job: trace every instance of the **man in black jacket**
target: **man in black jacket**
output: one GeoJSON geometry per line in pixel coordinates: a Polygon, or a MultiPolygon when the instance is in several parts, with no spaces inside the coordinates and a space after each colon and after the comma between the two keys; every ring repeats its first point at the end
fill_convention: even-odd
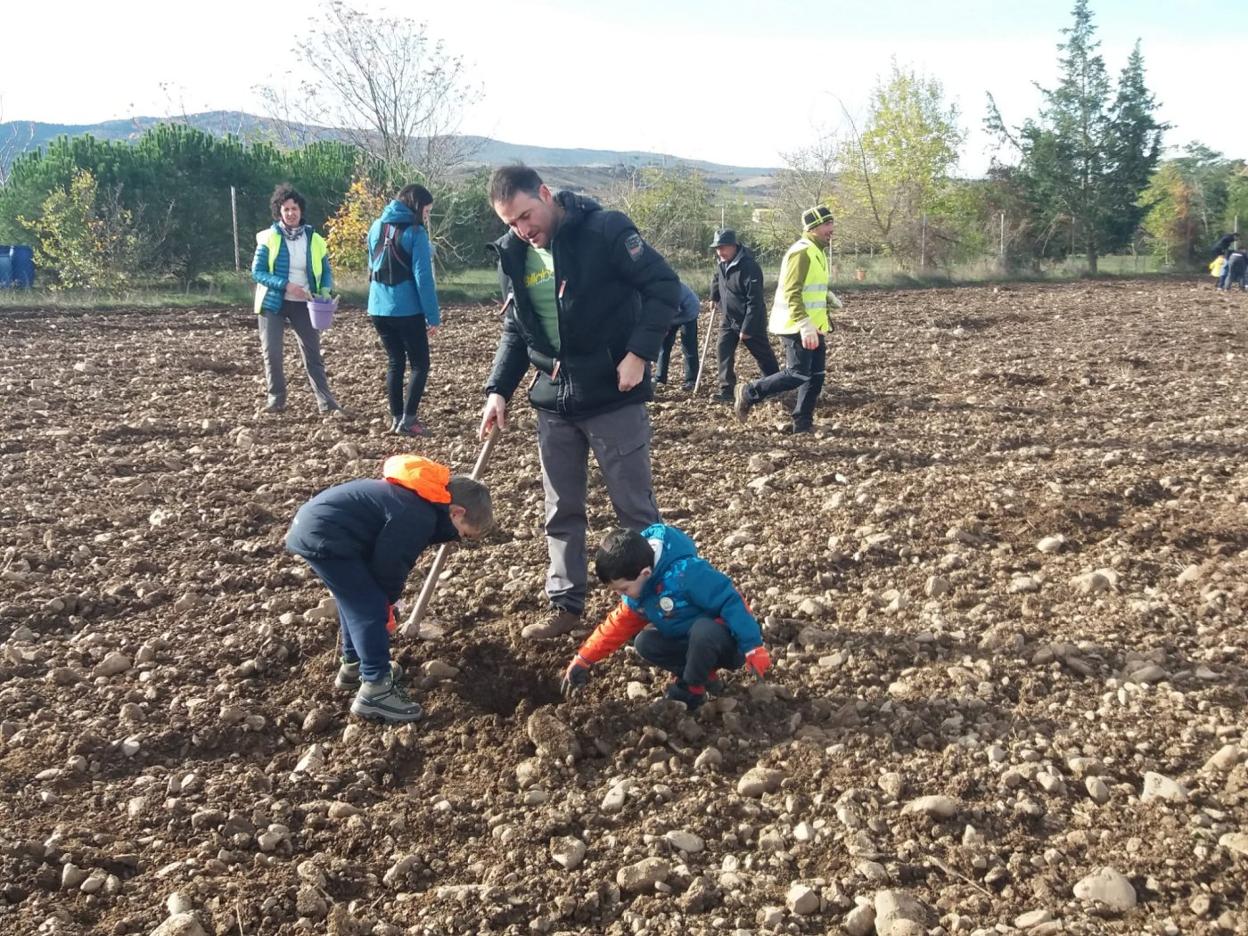
{"type": "Polygon", "coordinates": [[[736,379],[734,361],[738,344],[744,344],[757,363],[764,377],[777,373],[779,365],[767,335],[767,314],[765,306],[762,271],[749,250],[739,243],[734,229],[725,229],[717,233],[712,245],[719,259],[712,281],[710,299],[719,304],[720,318],[717,346],[719,391],[717,397],[720,401],[733,402],[736,379]]]}
{"type": "Polygon", "coordinates": [[[511,230],[494,244],[505,303],[502,333],[489,379],[481,426],[482,439],[494,425],[504,428],[507,403],[532,365],[537,371],[528,387],[529,401],[538,414],[538,443],[545,497],[545,530],[550,560],[546,588],[552,611],[547,620],[525,627],[522,635],[538,639],[556,637],[576,628],[583,612],[587,586],[586,511],[589,451],[594,453],[620,525],[637,530],[661,521],[651,482],[649,418],[645,404],[653,398],[648,362],[656,360],[680,298],[680,281],[662,257],[643,241],[632,222],[620,212],[604,211],[592,200],[565,192],[554,195],[531,168],[516,164],[493,171],[488,194],[496,214],[511,230]]]}

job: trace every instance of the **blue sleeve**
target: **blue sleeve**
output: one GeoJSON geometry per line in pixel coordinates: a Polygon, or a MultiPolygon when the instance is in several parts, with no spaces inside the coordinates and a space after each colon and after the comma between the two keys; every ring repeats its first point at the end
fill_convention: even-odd
{"type": "Polygon", "coordinates": [[[412,236],[410,255],[412,259],[412,271],[420,306],[428,325],[433,326],[441,325],[440,310],[437,298],[430,252],[430,243],[428,235],[423,225],[415,225],[408,230],[412,236]]]}
{"type": "Polygon", "coordinates": [[[407,579],[422,552],[427,546],[434,529],[434,519],[430,510],[409,509],[395,515],[388,521],[376,540],[369,566],[371,574],[385,593],[391,605],[401,597],[407,579]]]}
{"type": "Polygon", "coordinates": [[[271,289],[284,291],[288,280],[269,271],[269,252],[266,244],[258,244],[253,258],[252,273],[254,281],[271,289]]]}
{"type": "Polygon", "coordinates": [[[679,309],[676,320],[682,322],[697,320],[700,310],[700,301],[692,289],[686,284],[682,283],[682,291],[679,309]]]}
{"type": "Polygon", "coordinates": [[[722,618],[732,634],[742,653],[747,653],[763,643],[759,625],[730,579],[708,563],[704,561],[690,564],[684,574],[684,588],[691,604],[705,611],[711,616],[722,618]]]}

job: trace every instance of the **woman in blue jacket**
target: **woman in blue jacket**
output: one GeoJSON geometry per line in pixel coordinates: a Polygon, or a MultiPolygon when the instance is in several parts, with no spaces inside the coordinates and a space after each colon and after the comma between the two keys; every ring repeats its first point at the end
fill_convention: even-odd
{"type": "Polygon", "coordinates": [[[370,262],[369,315],[389,358],[386,381],[392,431],[402,435],[423,436],[428,432],[417,416],[430,368],[429,338],[440,324],[440,313],[433,276],[430,241],[427,226],[433,200],[431,193],[421,185],[411,184],[402,188],[370,228],[368,240],[370,262]],[[404,376],[410,362],[411,374],[404,394],[404,376]]]}

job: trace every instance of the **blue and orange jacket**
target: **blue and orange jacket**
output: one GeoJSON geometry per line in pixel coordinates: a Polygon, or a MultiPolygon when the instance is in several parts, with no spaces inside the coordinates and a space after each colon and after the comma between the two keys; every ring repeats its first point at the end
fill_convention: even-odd
{"type": "Polygon", "coordinates": [[[285,546],[290,553],[311,559],[362,559],[392,605],[398,600],[409,575],[422,551],[431,544],[453,541],[459,537],[449,515],[450,494],[448,488],[450,473],[448,467],[419,456],[405,454],[392,456],[383,464],[383,479],[361,479],[334,486],[316,495],[299,509],[288,532],[285,546]]]}
{"type": "Polygon", "coordinates": [[[763,644],[760,626],[730,579],[698,555],[693,541],[679,529],[665,524],[654,524],[642,531],[655,553],[655,564],[639,598],[622,597],[621,602],[583,643],[578,653],[586,662],[595,663],[606,658],[634,637],[649,624],[665,636],[678,639],[686,636],[695,620],[706,617],[720,621],[729,629],[743,654],[763,644]]]}

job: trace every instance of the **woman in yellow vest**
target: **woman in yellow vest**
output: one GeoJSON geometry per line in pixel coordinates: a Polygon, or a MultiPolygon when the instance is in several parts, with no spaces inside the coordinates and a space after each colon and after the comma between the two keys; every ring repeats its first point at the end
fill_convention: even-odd
{"type": "Polygon", "coordinates": [[[277,185],[270,202],[274,224],[256,235],[257,246],[251,272],[257,284],[255,302],[267,383],[267,413],[281,413],[286,406],[286,383],[283,366],[283,344],[285,328],[288,323],[294,331],[304,366],[322,415],[342,409],[330,391],[319,345],[319,334],[312,324],[306,302],[314,296],[329,296],[333,283],[326,242],[311,226],[302,223],[307,200],[289,184],[277,185]]]}
{"type": "Polygon", "coordinates": [[[768,327],[771,333],[779,335],[786,351],[786,366],[780,372],[736,387],[734,403],[737,417],[744,422],[751,408],[769,397],[797,389],[791,432],[798,433],[812,432],[814,408],[824,383],[826,354],[825,335],[830,329],[829,308],[840,308],[840,302],[829,290],[829,272],[827,251],[834,228],[833,214],[825,205],[817,205],[802,213],[804,235],[790,247],[783,259],[768,327]]]}

